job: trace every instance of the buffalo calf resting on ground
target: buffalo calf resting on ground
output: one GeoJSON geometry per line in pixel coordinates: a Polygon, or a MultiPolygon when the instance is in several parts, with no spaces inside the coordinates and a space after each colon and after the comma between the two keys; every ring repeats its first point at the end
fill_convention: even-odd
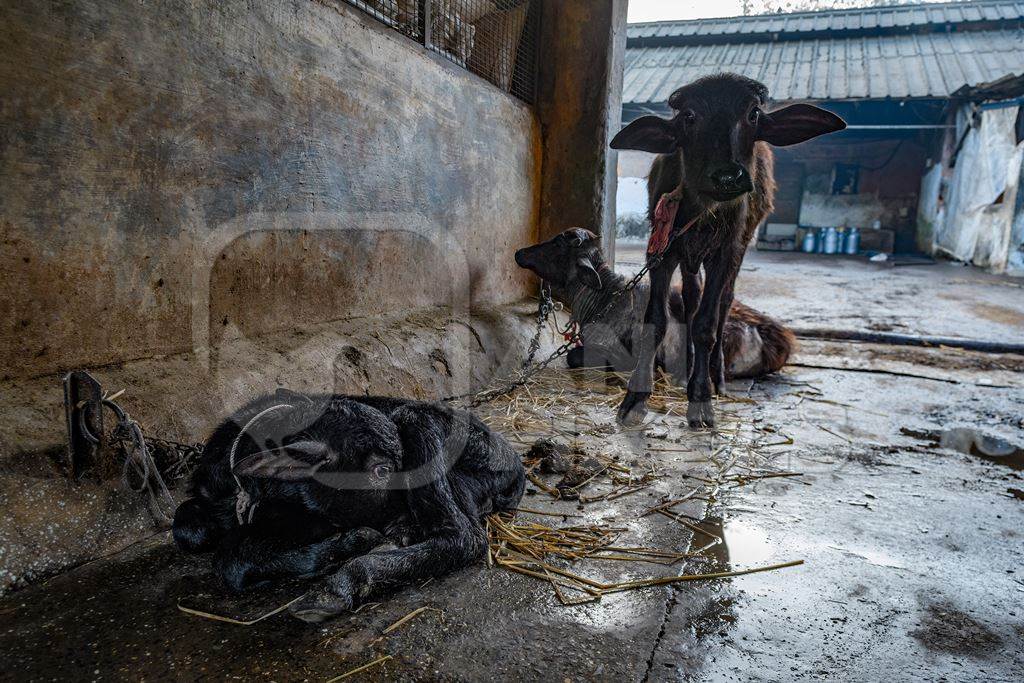
{"type": "Polygon", "coordinates": [[[614,137],[611,147],[658,153],[648,177],[649,217],[656,232],[656,219],[665,220],[674,211],[667,233],[681,233],[669,244],[661,263],[651,271],[651,293],[645,315],[637,363],[617,417],[625,424],[639,423],[646,413],[646,402],[652,391],[655,356],[667,329],[665,306],[673,271],[680,267],[683,283],[683,299],[693,350],[687,385],[689,425],[694,428],[713,426],[712,386],[720,393],[725,379],[723,328],[732,304],[734,285],[746,249],[758,226],[772,210],[775,187],[771,146],[788,146],[845,128],[845,123],[836,115],[808,104],[794,104],[768,113],[763,110],[768,100],[767,87],[756,81],[732,73],[704,77],[675,91],[667,101],[676,114],[670,119],[647,115],[632,122],[614,137]],[[686,292],[700,292],[699,271],[703,265],[706,281],[699,299],[686,292]]]}
{"type": "Polygon", "coordinates": [[[201,464],[193,476],[190,497],[177,509],[172,530],[178,546],[186,552],[214,551],[214,567],[229,589],[238,591],[281,578],[325,576],[323,582],[290,608],[294,615],[311,622],[325,619],[396,586],[453,571],[483,557],[487,543],[482,519],[490,513],[514,509],[523,494],[525,477],[521,460],[509,444],[472,415],[441,405],[394,398],[332,395],[311,396],[281,391],[246,405],[221,424],[207,441],[201,464]]]}
{"type": "MultiPolygon", "coordinates": [[[[650,285],[642,280],[631,293],[625,291],[626,279],[615,273],[607,262],[599,238],[589,230],[573,227],[547,241],[518,250],[515,255],[517,265],[530,270],[551,286],[552,297],[570,309],[572,319],[580,324],[581,344],[570,351],[567,358],[570,367],[611,367],[614,371],[627,372],[635,367],[636,359],[633,352],[650,291],[650,285]]],[[[723,329],[724,370],[727,378],[760,377],[779,370],[785,365],[795,345],[793,333],[777,321],[735,300],[723,329]]],[[[674,286],[665,302],[667,323],[665,339],[658,352],[656,362],[682,387],[687,382],[686,323],[683,300],[692,294],[674,286]]]]}

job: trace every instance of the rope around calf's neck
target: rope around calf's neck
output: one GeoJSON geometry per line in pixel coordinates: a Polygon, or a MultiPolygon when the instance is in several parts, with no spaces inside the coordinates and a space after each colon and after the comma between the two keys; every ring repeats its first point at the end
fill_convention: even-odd
{"type": "Polygon", "coordinates": [[[252,502],[252,498],[248,491],[243,487],[240,479],[234,472],[236,452],[242,438],[250,428],[264,416],[281,408],[292,408],[291,404],[279,404],[267,408],[258,413],[247,422],[233,441],[229,454],[229,468],[238,488],[235,507],[236,517],[240,525],[251,522],[257,505],[252,502]]]}

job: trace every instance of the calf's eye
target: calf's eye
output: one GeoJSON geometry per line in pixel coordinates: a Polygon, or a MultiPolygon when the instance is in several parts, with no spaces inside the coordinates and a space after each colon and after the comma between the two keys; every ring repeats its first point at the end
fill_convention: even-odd
{"type": "Polygon", "coordinates": [[[696,120],[696,113],[691,109],[685,109],[681,114],[683,120],[686,125],[692,125],[696,120]]]}
{"type": "Polygon", "coordinates": [[[373,467],[372,471],[374,476],[378,478],[384,478],[390,475],[392,471],[392,467],[387,464],[378,464],[373,467]]]}
{"type": "Polygon", "coordinates": [[[760,115],[760,111],[757,107],[753,107],[750,111],[748,115],[748,121],[752,124],[756,124],[760,115]]]}

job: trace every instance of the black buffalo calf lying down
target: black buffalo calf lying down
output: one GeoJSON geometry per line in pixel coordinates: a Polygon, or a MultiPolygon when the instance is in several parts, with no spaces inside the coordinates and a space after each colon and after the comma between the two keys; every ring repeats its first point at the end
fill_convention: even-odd
{"type": "Polygon", "coordinates": [[[329,395],[310,396],[281,391],[246,405],[223,422],[207,441],[201,464],[193,476],[189,498],[176,511],[172,534],[184,552],[214,552],[214,567],[229,589],[238,591],[282,578],[326,576],[322,583],[291,607],[293,614],[310,622],[325,619],[388,589],[455,570],[482,558],[487,544],[482,519],[490,513],[514,509],[523,494],[525,477],[520,458],[507,442],[472,415],[441,405],[394,398],[329,395]]]}
{"type": "MultiPolygon", "coordinates": [[[[545,242],[521,249],[515,255],[518,265],[530,270],[551,285],[553,297],[568,307],[574,320],[594,320],[581,328],[583,344],[569,353],[569,367],[608,366],[622,372],[631,372],[638,361],[633,352],[644,316],[650,291],[650,284],[643,280],[632,293],[621,293],[626,284],[625,278],[614,273],[606,262],[599,238],[589,230],[573,227],[545,242]],[[614,302],[604,315],[599,315],[614,297],[614,302]]],[[[777,371],[784,366],[795,346],[795,338],[791,331],[770,317],[733,300],[723,334],[724,371],[729,378],[758,377],[777,371]]],[[[664,342],[658,352],[657,364],[670,373],[679,386],[685,386],[690,367],[686,353],[693,343],[686,336],[685,296],[699,300],[700,292],[686,291],[677,286],[673,288],[666,302],[668,323],[664,342]]]]}

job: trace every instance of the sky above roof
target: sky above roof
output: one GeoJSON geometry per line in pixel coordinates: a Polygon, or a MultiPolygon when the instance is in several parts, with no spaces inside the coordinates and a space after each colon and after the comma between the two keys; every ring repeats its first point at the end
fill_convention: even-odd
{"type": "MultiPolygon", "coordinates": [[[[750,14],[758,14],[775,11],[781,7],[793,11],[817,4],[822,9],[847,9],[877,5],[881,3],[871,0],[759,0],[629,0],[628,21],[632,23],[652,21],[677,20],[737,16],[743,15],[745,6],[750,14]]],[[[907,2],[890,2],[885,4],[922,4],[929,1],[934,2],[944,0],[907,0],[907,2]]]]}
{"type": "Polygon", "coordinates": [[[677,0],[630,0],[628,10],[628,21],[632,23],[649,21],[691,19],[712,17],[735,16],[742,14],[741,0],[697,0],[681,2],[677,0]]]}

